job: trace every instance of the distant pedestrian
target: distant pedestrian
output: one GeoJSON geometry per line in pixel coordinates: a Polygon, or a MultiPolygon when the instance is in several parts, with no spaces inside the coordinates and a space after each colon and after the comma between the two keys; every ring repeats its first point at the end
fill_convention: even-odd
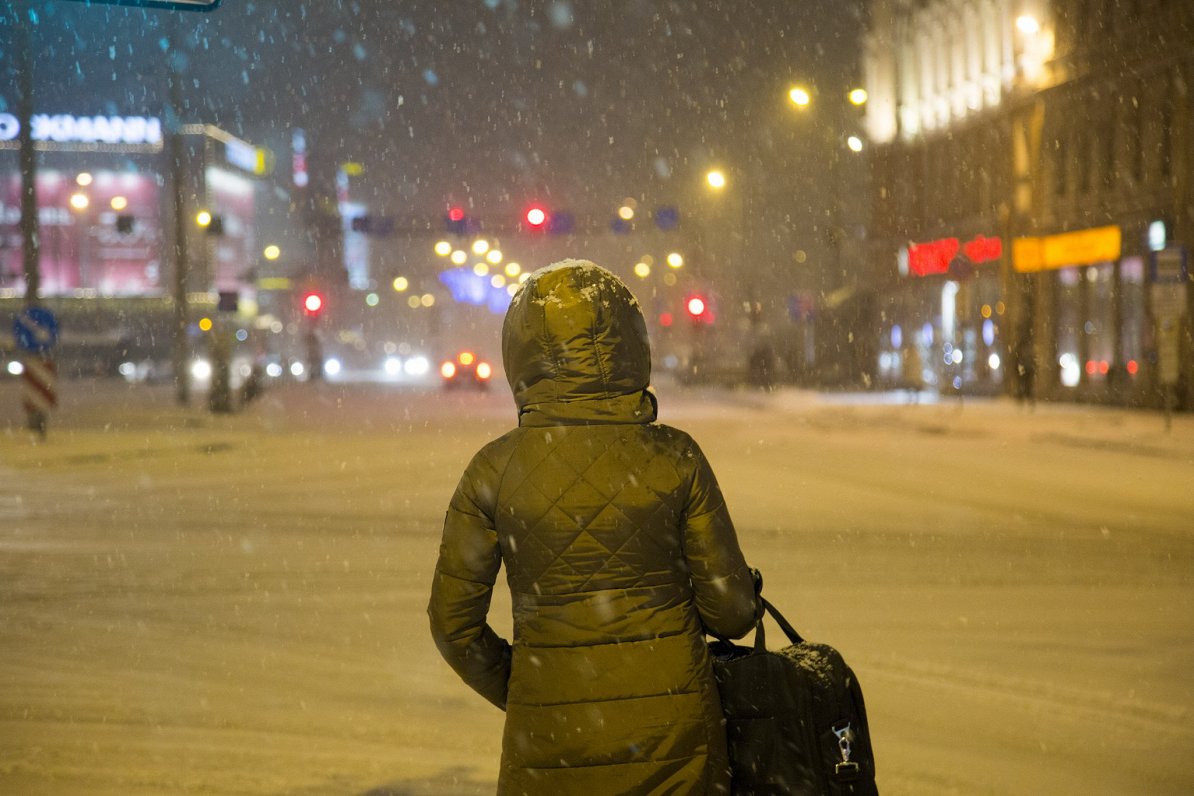
{"type": "Polygon", "coordinates": [[[1030,338],[1024,336],[1016,347],[1017,387],[1017,397],[1022,403],[1026,402],[1029,408],[1034,408],[1035,402],[1035,378],[1036,372],[1034,347],[1030,338]]]}
{"type": "Polygon", "coordinates": [[[650,353],[645,324],[637,301],[618,277],[590,262],[570,260],[536,271],[514,297],[503,327],[503,359],[519,414],[518,428],[482,447],[469,464],[449,505],[428,609],[432,633],[441,653],[468,685],[506,713],[498,793],[523,795],[705,794],[730,792],[725,730],[704,633],[737,638],[751,630],[759,610],[754,586],[713,471],[695,442],[683,431],[656,423],[656,399],[649,389],[650,353]],[[486,623],[492,589],[503,564],[513,600],[513,645],[486,623]]]}
{"type": "Polygon", "coordinates": [[[902,370],[902,376],[901,381],[905,389],[909,391],[909,401],[914,404],[919,402],[920,392],[925,388],[924,371],[924,361],[916,342],[911,342],[905,349],[901,358],[902,370]]]}

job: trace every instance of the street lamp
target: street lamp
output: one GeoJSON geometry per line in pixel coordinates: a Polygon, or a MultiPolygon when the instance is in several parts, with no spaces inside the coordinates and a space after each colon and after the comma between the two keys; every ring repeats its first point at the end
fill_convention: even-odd
{"type": "Polygon", "coordinates": [[[806,88],[799,86],[791,88],[788,93],[789,98],[792,103],[798,107],[803,108],[808,106],[811,101],[811,96],[809,92],[806,88]]]}
{"type": "Polygon", "coordinates": [[[710,187],[716,190],[721,190],[725,188],[727,181],[725,173],[717,169],[713,169],[706,173],[706,181],[710,187]]]}

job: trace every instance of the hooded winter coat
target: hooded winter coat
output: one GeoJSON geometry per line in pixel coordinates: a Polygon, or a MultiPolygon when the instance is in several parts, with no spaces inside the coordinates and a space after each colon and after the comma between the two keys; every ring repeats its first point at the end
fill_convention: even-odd
{"type": "Polygon", "coordinates": [[[649,390],[650,354],[643,316],[628,288],[610,272],[586,261],[566,261],[535,272],[514,297],[503,327],[503,361],[519,412],[519,427],[483,447],[470,462],[449,505],[428,612],[438,650],[466,683],[506,713],[498,793],[564,795],[729,793],[729,777],[722,715],[704,634],[739,638],[752,628],[757,609],[753,583],[712,470],[695,442],[682,431],[657,423],[655,398],[649,390]],[[492,589],[502,564],[512,596],[513,645],[498,636],[486,621],[492,589]]]}

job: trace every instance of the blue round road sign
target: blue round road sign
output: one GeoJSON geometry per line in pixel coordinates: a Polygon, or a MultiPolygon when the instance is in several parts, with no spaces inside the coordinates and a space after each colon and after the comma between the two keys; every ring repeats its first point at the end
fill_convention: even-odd
{"type": "Polygon", "coordinates": [[[15,316],[13,325],[14,337],[18,347],[27,352],[44,353],[56,344],[58,337],[58,326],[56,318],[51,311],[43,307],[30,307],[23,310],[15,316]]]}

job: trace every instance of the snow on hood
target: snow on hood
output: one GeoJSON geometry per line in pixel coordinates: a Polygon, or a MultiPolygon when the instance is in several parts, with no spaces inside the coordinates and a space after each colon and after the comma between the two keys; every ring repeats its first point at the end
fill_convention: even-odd
{"type": "Polygon", "coordinates": [[[504,368],[520,412],[531,406],[636,396],[648,388],[651,368],[649,343],[644,319],[637,300],[626,285],[612,273],[590,261],[567,259],[533,272],[512,299],[503,324],[502,345],[504,368]]]}

